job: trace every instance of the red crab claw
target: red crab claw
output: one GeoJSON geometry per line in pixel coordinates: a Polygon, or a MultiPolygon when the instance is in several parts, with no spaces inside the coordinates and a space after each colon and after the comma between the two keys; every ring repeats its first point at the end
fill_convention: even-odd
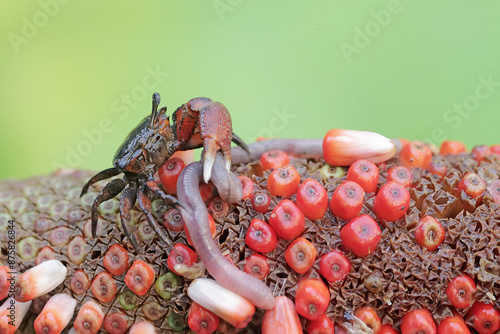
{"type": "Polygon", "coordinates": [[[208,98],[200,97],[192,99],[187,103],[178,108],[173,115],[173,119],[177,138],[178,149],[184,150],[199,147],[203,145],[204,149],[203,157],[204,161],[204,167],[203,178],[205,182],[208,182],[211,176],[216,154],[219,150],[223,154],[226,168],[229,170],[231,165],[231,140],[248,152],[248,148],[241,139],[232,132],[232,124],[230,114],[224,105],[218,102],[215,102],[208,98]]]}

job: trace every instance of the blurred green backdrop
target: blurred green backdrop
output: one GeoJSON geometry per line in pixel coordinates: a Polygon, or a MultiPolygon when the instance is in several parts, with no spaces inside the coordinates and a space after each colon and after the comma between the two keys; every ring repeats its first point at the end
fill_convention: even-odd
{"type": "Polygon", "coordinates": [[[469,148],[481,143],[491,144],[500,142],[500,42],[499,1],[431,1],[427,0],[351,1],[297,1],[229,0],[185,1],[99,1],[41,0],[37,1],[2,1],[0,15],[0,178],[20,178],[48,172],[62,166],[99,170],[109,167],[115,151],[129,131],[150,112],[152,92],[159,91],[170,112],[193,97],[206,96],[225,104],[232,114],[234,130],[245,140],[252,141],[258,135],[302,138],[321,137],[330,127],[377,131],[389,137],[428,140],[438,143],[447,138],[464,140],[469,148]]]}

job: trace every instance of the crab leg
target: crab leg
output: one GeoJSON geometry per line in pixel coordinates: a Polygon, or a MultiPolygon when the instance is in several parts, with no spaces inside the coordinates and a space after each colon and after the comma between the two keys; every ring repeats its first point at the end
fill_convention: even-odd
{"type": "Polygon", "coordinates": [[[94,201],[92,207],[91,213],[92,231],[92,235],[95,239],[96,234],[98,215],[98,209],[100,204],[114,197],[118,194],[124,189],[127,184],[124,180],[120,179],[114,179],[107,184],[101,191],[94,201]]]}
{"type": "Polygon", "coordinates": [[[82,189],[80,196],[84,195],[88,190],[91,185],[99,181],[118,175],[120,172],[114,167],[113,167],[102,171],[95,175],[86,183],[82,189]]]}
{"type": "Polygon", "coordinates": [[[153,230],[157,232],[157,233],[165,244],[171,246],[171,242],[170,242],[169,238],[165,232],[158,224],[151,212],[152,210],[152,204],[146,193],[148,188],[145,184],[139,188],[138,195],[138,202],[141,209],[144,213],[149,224],[153,230]]]}
{"type": "Polygon", "coordinates": [[[137,195],[137,187],[135,183],[132,183],[131,186],[123,190],[120,200],[120,219],[123,231],[130,241],[135,250],[138,252],[138,243],[136,237],[129,231],[128,224],[130,220],[130,212],[134,205],[136,201],[137,195]]]}
{"type": "Polygon", "coordinates": [[[153,177],[149,177],[146,183],[147,188],[148,188],[156,195],[162,199],[165,203],[167,205],[177,208],[182,205],[176,198],[170,195],[166,194],[163,190],[159,188],[156,182],[153,177]]]}

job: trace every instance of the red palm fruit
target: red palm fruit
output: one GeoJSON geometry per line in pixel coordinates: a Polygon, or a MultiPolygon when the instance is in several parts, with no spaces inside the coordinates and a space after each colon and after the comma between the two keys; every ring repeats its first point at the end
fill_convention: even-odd
{"type": "Polygon", "coordinates": [[[340,236],[342,240],[343,247],[348,250],[352,251],[355,256],[360,257],[364,257],[373,253],[381,238],[381,230],[377,223],[373,219],[373,218],[367,215],[361,215],[352,220],[340,230],[340,236]]]}
{"type": "Polygon", "coordinates": [[[306,330],[308,334],[335,334],[335,328],[333,321],[325,314],[323,314],[319,319],[312,321],[308,320],[306,324],[306,330]]]}
{"type": "Polygon", "coordinates": [[[476,198],[482,196],[486,188],[486,182],[480,177],[476,174],[472,172],[467,172],[463,177],[460,182],[458,186],[458,191],[464,191],[469,197],[476,198]]]}
{"type": "Polygon", "coordinates": [[[238,176],[238,177],[242,184],[243,195],[242,199],[250,198],[252,194],[254,188],[254,184],[252,180],[248,177],[244,175],[243,175],[238,176]]]}
{"type": "MultiPolygon", "coordinates": [[[[39,251],[35,260],[35,264],[37,265],[48,260],[52,260],[55,259],[56,252],[49,246],[43,246],[39,251]]],[[[0,299],[1,301],[1,297],[0,299]]]]}
{"type": "Polygon", "coordinates": [[[191,330],[198,334],[210,334],[216,331],[219,325],[220,320],[218,316],[203,307],[195,302],[192,302],[188,315],[188,325],[191,330]]]}
{"type": "Polygon", "coordinates": [[[155,326],[150,323],[146,321],[141,321],[132,325],[128,333],[129,334],[156,334],[155,326]]]}
{"type": "Polygon", "coordinates": [[[408,312],[403,316],[401,326],[401,330],[402,334],[437,334],[436,326],[433,319],[431,313],[425,309],[421,309],[408,312]]]}
{"type": "Polygon", "coordinates": [[[330,208],[332,212],[335,216],[339,217],[345,220],[349,220],[359,215],[363,205],[365,193],[362,187],[358,184],[352,181],[343,181],[335,190],[330,201],[330,208]]]}
{"type": "Polygon", "coordinates": [[[113,244],[108,250],[105,255],[103,259],[103,264],[104,268],[114,276],[118,276],[122,274],[127,270],[129,258],[128,253],[122,246],[118,244],[113,244]]]}
{"type": "Polygon", "coordinates": [[[305,220],[304,215],[300,209],[291,201],[285,199],[280,202],[274,209],[271,214],[269,219],[269,223],[280,237],[287,240],[291,240],[296,238],[304,231],[305,225],[305,220]]]}
{"type": "Polygon", "coordinates": [[[495,144],[490,147],[491,153],[491,154],[496,155],[499,159],[500,157],[500,144],[495,144]]]}
{"type": "Polygon", "coordinates": [[[265,278],[269,273],[269,265],[266,257],[258,253],[254,253],[247,258],[244,267],[244,271],[253,276],[261,280],[265,278]]]}
{"type": "Polygon", "coordinates": [[[443,141],[440,148],[440,153],[441,155],[454,154],[466,153],[467,150],[463,142],[457,141],[443,141]]]}
{"type": "Polygon", "coordinates": [[[285,166],[289,164],[290,162],[288,155],[284,152],[280,150],[272,150],[274,151],[269,151],[264,153],[260,158],[260,162],[263,170],[266,170],[285,166]]]}
{"type": "Polygon", "coordinates": [[[472,304],[474,296],[476,289],[476,285],[473,279],[466,274],[462,274],[453,278],[448,284],[446,291],[447,296],[450,301],[455,308],[460,308],[465,309],[469,308],[472,304]]]}
{"type": "Polygon", "coordinates": [[[430,216],[423,216],[419,221],[416,228],[415,233],[415,238],[417,243],[421,246],[426,248],[427,250],[432,251],[436,250],[441,244],[445,237],[445,230],[443,226],[434,218],[430,216]]]}
{"type": "Polygon", "coordinates": [[[325,313],[330,301],[330,293],[328,288],[321,279],[311,278],[303,278],[298,283],[295,298],[295,306],[298,314],[309,320],[317,320],[325,313]]]}
{"type": "Polygon", "coordinates": [[[373,334],[379,334],[381,329],[381,321],[379,317],[373,308],[369,307],[361,307],[355,311],[354,315],[357,317],[369,327],[373,332],[373,334]]]}
{"type": "Polygon", "coordinates": [[[36,333],[58,334],[61,333],[68,324],[73,316],[77,301],[62,292],[53,296],[49,299],[43,308],[42,312],[39,314],[34,322],[34,328],[36,333]]]}
{"type": "Polygon", "coordinates": [[[97,299],[103,303],[106,303],[114,299],[117,293],[117,287],[116,283],[111,275],[108,272],[104,271],[96,275],[91,285],[91,290],[94,295],[97,299]]]}
{"type": "MultiPolygon", "coordinates": [[[[216,225],[214,220],[210,214],[208,214],[208,223],[211,231],[212,237],[215,237],[216,233],[216,225]]],[[[186,236],[187,241],[190,246],[194,246],[188,230],[186,226],[184,226],[184,229],[186,236]]]]}
{"type": "Polygon", "coordinates": [[[109,313],[104,317],[103,326],[105,330],[111,334],[123,334],[127,331],[129,326],[128,321],[128,317],[125,313],[119,312],[115,312],[113,313],[109,313]]]}
{"type": "Polygon", "coordinates": [[[393,181],[391,181],[382,186],[377,194],[374,201],[374,212],[379,219],[389,222],[395,221],[403,217],[409,208],[410,200],[410,195],[407,189],[398,183],[393,181]]]}
{"type": "Polygon", "coordinates": [[[74,327],[79,334],[96,334],[100,329],[104,319],[104,313],[100,305],[93,301],[88,301],[83,304],[74,322],[74,327]]]}
{"type": "Polygon", "coordinates": [[[263,221],[256,218],[251,221],[245,237],[245,244],[251,249],[257,252],[267,253],[275,249],[277,244],[277,235],[273,227],[263,221]]]}
{"type": "Polygon", "coordinates": [[[251,200],[252,206],[255,211],[262,213],[268,213],[271,202],[271,197],[268,195],[264,193],[256,193],[252,196],[251,200]]]}
{"type": "Polygon", "coordinates": [[[316,258],[317,252],[315,246],[309,241],[303,237],[299,237],[289,244],[285,251],[284,257],[287,263],[294,271],[300,274],[303,274],[309,270],[312,266],[316,258]]]}
{"type": "Polygon", "coordinates": [[[51,291],[64,281],[68,270],[66,266],[61,262],[57,260],[48,260],[30,269],[18,276],[15,282],[15,288],[14,299],[19,302],[27,302],[43,295],[51,291]]]}
{"type": "Polygon", "coordinates": [[[299,187],[296,197],[296,203],[299,208],[304,214],[308,218],[312,220],[319,219],[323,217],[327,209],[328,205],[328,198],[326,190],[318,181],[309,178],[304,181],[299,187]]]}
{"type": "Polygon", "coordinates": [[[185,164],[183,160],[179,158],[170,158],[161,166],[158,172],[161,182],[166,192],[173,195],[177,195],[177,181],[181,172],[184,168],[185,164]]]}
{"type": "Polygon", "coordinates": [[[299,187],[300,179],[300,175],[292,165],[287,165],[282,167],[276,168],[269,176],[267,182],[267,188],[271,195],[285,197],[289,197],[296,193],[299,187]]]}
{"type": "Polygon", "coordinates": [[[423,143],[418,141],[414,141],[404,145],[400,153],[399,159],[402,165],[410,168],[417,167],[426,168],[430,162],[432,157],[432,153],[429,147],[423,143]]]}
{"type": "Polygon", "coordinates": [[[444,319],[443,319],[437,327],[437,334],[470,334],[470,331],[464,321],[460,316],[451,316],[444,319]]]}
{"type": "Polygon", "coordinates": [[[215,197],[210,200],[207,204],[207,208],[209,213],[216,219],[221,218],[225,218],[229,212],[230,207],[228,203],[224,201],[219,197],[215,197]]]}
{"type": "Polygon", "coordinates": [[[155,278],[155,271],[150,265],[145,262],[141,260],[135,260],[127,272],[124,279],[125,283],[130,289],[134,293],[139,296],[145,295],[151,286],[154,282],[155,278]]]}
{"type": "Polygon", "coordinates": [[[394,181],[398,183],[407,188],[411,186],[412,182],[412,174],[410,169],[404,166],[393,166],[395,167],[391,167],[388,171],[387,178],[388,181],[394,181]]]}
{"type": "Polygon", "coordinates": [[[500,180],[497,180],[490,184],[487,188],[493,199],[493,200],[496,204],[500,204],[500,180]]]}
{"type": "Polygon", "coordinates": [[[185,223],[182,217],[181,213],[178,209],[172,208],[167,211],[164,216],[163,225],[165,228],[171,231],[179,232],[184,230],[184,227],[185,223]]]}
{"type": "Polygon", "coordinates": [[[332,283],[338,281],[343,280],[347,274],[351,271],[351,264],[348,258],[344,254],[336,250],[334,250],[322,255],[319,263],[320,273],[328,282],[332,283]]]}
{"type": "Polygon", "coordinates": [[[465,318],[468,325],[472,327],[480,334],[492,334],[496,332],[500,327],[500,315],[499,311],[495,309],[493,305],[482,302],[476,301],[469,310],[465,318]]]}
{"type": "Polygon", "coordinates": [[[199,185],[200,194],[202,198],[205,203],[209,201],[214,196],[215,190],[213,185],[210,182],[206,184],[204,183],[203,183],[199,185]]]}
{"type": "Polygon", "coordinates": [[[438,176],[441,180],[443,179],[447,172],[447,167],[443,160],[439,158],[433,158],[427,167],[432,174],[438,176]]]}
{"type": "Polygon", "coordinates": [[[388,160],[394,156],[396,152],[396,145],[389,139],[379,134],[372,132],[351,130],[335,129],[328,131],[323,140],[323,156],[326,162],[333,166],[348,166],[352,164],[357,160],[362,159],[368,160],[374,163],[379,163],[388,160]]]}
{"type": "Polygon", "coordinates": [[[370,193],[376,191],[379,178],[379,170],[377,166],[373,163],[363,159],[361,159],[354,162],[349,168],[347,174],[347,180],[352,181],[360,185],[366,193],[370,193]]]}
{"type": "Polygon", "coordinates": [[[15,273],[9,274],[10,271],[7,266],[0,266],[0,300],[4,300],[8,295],[9,294],[10,282],[8,279],[14,277],[15,273]]]}
{"type": "Polygon", "coordinates": [[[261,329],[262,329],[262,334],[303,334],[302,326],[294,304],[288,297],[283,295],[275,297],[276,306],[272,309],[266,311],[263,317],[261,329]]]}
{"type": "Polygon", "coordinates": [[[0,333],[5,334],[11,334],[20,333],[16,331],[22,322],[24,318],[28,312],[32,303],[31,301],[23,303],[15,301],[11,296],[0,306],[0,333]]]}
{"type": "Polygon", "coordinates": [[[399,332],[393,328],[390,324],[384,324],[383,326],[382,324],[379,334],[399,334],[399,332]]]}
{"type": "Polygon", "coordinates": [[[176,243],[170,253],[167,259],[167,264],[170,270],[174,272],[175,274],[179,275],[181,274],[174,269],[175,265],[184,265],[189,268],[195,263],[197,259],[197,255],[192,249],[185,245],[180,243],[176,243]]]}
{"type": "Polygon", "coordinates": [[[70,290],[76,295],[81,295],[87,293],[88,289],[91,287],[91,283],[86,273],[82,270],[78,270],[73,273],[73,274],[70,280],[69,285],[70,290]]]}
{"type": "Polygon", "coordinates": [[[471,151],[471,154],[472,158],[478,162],[478,164],[481,164],[485,157],[489,156],[492,154],[491,149],[489,146],[483,145],[477,145],[479,146],[475,146],[471,151]]]}

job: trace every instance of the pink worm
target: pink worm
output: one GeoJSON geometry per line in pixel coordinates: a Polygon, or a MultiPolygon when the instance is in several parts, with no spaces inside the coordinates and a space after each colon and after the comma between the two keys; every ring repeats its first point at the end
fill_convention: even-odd
{"type": "MultiPolygon", "coordinates": [[[[181,210],[182,215],[193,242],[195,248],[201,260],[212,277],[224,287],[245,298],[258,307],[264,309],[272,309],[275,304],[274,296],[268,286],[256,278],[240,270],[228,261],[221,253],[218,246],[212,237],[208,222],[208,213],[199,191],[199,184],[202,179],[203,166],[201,162],[194,162],[186,167],[182,172],[177,183],[178,198],[185,208],[181,210]]],[[[218,154],[213,168],[211,180],[218,189],[221,197],[224,201],[235,202],[241,200],[242,195],[241,184],[238,178],[226,170],[221,156],[218,154]]]]}

